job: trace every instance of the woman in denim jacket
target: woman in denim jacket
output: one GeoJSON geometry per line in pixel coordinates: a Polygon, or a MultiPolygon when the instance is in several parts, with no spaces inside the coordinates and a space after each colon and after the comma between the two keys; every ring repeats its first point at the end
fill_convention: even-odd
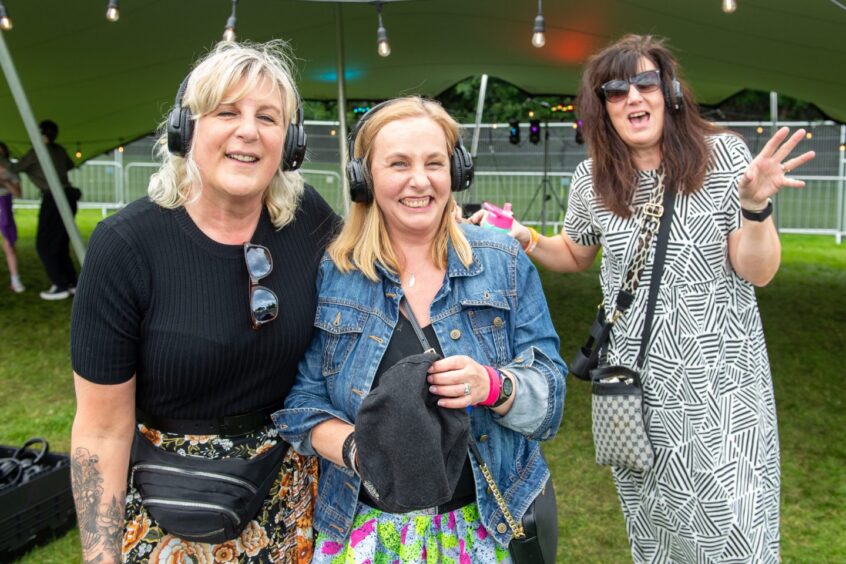
{"type": "Polygon", "coordinates": [[[354,433],[357,411],[384,371],[399,359],[421,352],[421,346],[399,306],[410,307],[428,340],[443,356],[429,368],[429,389],[443,409],[465,410],[471,405],[470,430],[513,516],[518,522],[550,477],[537,441],[553,439],[562,419],[566,369],[537,272],[514,239],[494,231],[457,223],[451,191],[473,179],[469,156],[459,142],[458,124],[435,102],[413,97],[392,100],[370,111],[352,132],[350,181],[353,204],[343,231],[330,247],[319,268],[316,334],[283,410],[273,415],[283,437],[303,454],[319,454],[321,467],[314,527],[319,533],[315,553],[315,562],[448,559],[479,562],[509,561],[507,546],[513,534],[488,488],[475,458],[469,455],[449,503],[400,514],[381,512],[360,483],[354,433]]]}

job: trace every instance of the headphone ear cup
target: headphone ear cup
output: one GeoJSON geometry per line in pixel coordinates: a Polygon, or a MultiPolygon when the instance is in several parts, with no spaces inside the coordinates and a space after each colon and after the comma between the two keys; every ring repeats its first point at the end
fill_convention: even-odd
{"type": "Polygon", "coordinates": [[[674,78],[670,82],[670,87],[664,87],[664,95],[667,108],[675,112],[681,111],[684,103],[680,82],[674,78]]]}
{"type": "Polygon", "coordinates": [[[459,192],[468,189],[472,184],[474,177],[474,166],[471,154],[463,145],[460,138],[453,151],[451,162],[451,188],[453,192],[459,192]]]}
{"type": "Polygon", "coordinates": [[[361,159],[351,159],[346,166],[346,173],[349,186],[351,201],[358,203],[368,204],[372,202],[373,198],[368,179],[361,159]]]}
{"type": "Polygon", "coordinates": [[[286,135],[282,159],[283,167],[283,171],[293,171],[299,169],[304,161],[306,155],[307,145],[307,135],[303,123],[303,109],[298,105],[297,112],[297,121],[289,123],[286,135]]]}
{"type": "Polygon", "coordinates": [[[189,152],[193,135],[194,123],[189,109],[184,107],[178,102],[170,112],[167,121],[167,133],[168,149],[171,154],[183,157],[189,152]]]}

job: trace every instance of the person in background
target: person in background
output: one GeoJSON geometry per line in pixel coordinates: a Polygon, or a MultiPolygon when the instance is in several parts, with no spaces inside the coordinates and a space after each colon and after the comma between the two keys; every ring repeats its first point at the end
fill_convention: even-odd
{"type": "MultiPolygon", "coordinates": [[[[162,166],[149,183],[148,195],[100,222],[92,234],[72,313],[71,350],[77,405],[72,432],[72,483],[86,562],[309,562],[313,549],[312,515],[317,483],[317,459],[301,456],[281,440],[270,419],[293,385],[298,363],[311,341],[316,304],[314,290],[319,261],[340,220],[297,170],[306,150],[299,100],[285,43],[273,41],[261,44],[223,42],[199,61],[178,91],[177,104],[163,126],[159,148],[162,166]],[[272,451],[278,471],[262,474],[262,484],[272,483],[258,510],[235,538],[216,543],[184,539],[155,520],[136,482],[127,482],[134,436],[138,453],[153,450],[176,469],[160,483],[189,475],[209,477],[221,462],[234,461],[239,468],[254,467],[272,451]],[[201,469],[181,471],[179,452],[188,455],[201,469]]],[[[186,529],[197,521],[186,516],[175,524],[186,529]]],[[[244,481],[236,476],[222,483],[244,481]]]]}
{"type": "Polygon", "coordinates": [[[18,235],[12,207],[12,198],[21,198],[21,188],[18,176],[11,170],[11,166],[9,149],[5,143],[0,142],[0,235],[6,260],[10,275],[10,288],[17,293],[25,292],[25,287],[20,280],[18,259],[15,248],[18,235]]]}
{"type": "MultiPolygon", "coordinates": [[[[59,300],[66,299],[74,293],[77,281],[77,273],[70,255],[70,239],[50,189],[45,175],[34,149],[30,149],[11,169],[17,173],[26,173],[32,182],[41,192],[42,196],[36,235],[36,249],[51,283],[51,287],[39,294],[41,298],[47,300],[59,300]]],[[[60,128],[54,121],[44,120],[39,125],[42,139],[55,168],[73,214],[76,214],[79,190],[72,187],[68,178],[68,172],[75,166],[64,147],[56,143],[60,128]]]]}
{"type": "MultiPolygon", "coordinates": [[[[318,536],[314,562],[386,562],[403,561],[508,562],[511,534],[475,459],[465,451],[459,452],[454,488],[447,503],[416,507],[402,514],[379,510],[379,495],[358,472],[373,460],[360,459],[356,441],[363,443],[375,429],[358,429],[356,421],[363,400],[387,387],[397,396],[388,401],[400,410],[422,392],[442,409],[461,412],[473,406],[469,421],[471,440],[476,440],[516,522],[551,479],[538,442],[553,439],[562,419],[566,372],[537,271],[512,238],[470,225],[458,225],[452,192],[464,183],[464,165],[455,165],[455,153],[460,150],[458,125],[437,102],[408,96],[386,102],[367,113],[354,129],[351,156],[360,161],[365,185],[352,187],[352,207],[340,235],[330,246],[320,266],[315,338],[300,365],[297,380],[282,409],[274,417],[282,435],[301,453],[321,455],[320,491],[314,518],[318,536]],[[415,317],[426,339],[442,358],[430,365],[427,391],[396,384],[390,368],[424,349],[410,320],[415,317]]],[[[388,415],[378,426],[396,439],[384,441],[383,449],[413,449],[424,428],[405,428],[388,415]]],[[[412,463],[420,500],[432,498],[436,461],[425,457],[412,463]]],[[[377,463],[376,482],[402,469],[377,463]]]]}
{"type": "MultiPolygon", "coordinates": [[[[511,232],[542,266],[562,273],[587,270],[602,249],[600,280],[607,312],[612,308],[642,231],[636,217],[662,173],[666,189],[677,192],[669,243],[654,316],[652,336],[642,371],[644,421],[656,457],[654,466],[645,472],[612,467],[635,562],[779,562],[779,447],[773,387],[764,335],[754,289],[771,281],[780,266],[780,242],[772,217],[772,197],[785,187],[801,188],[805,183],[788,175],[814,157],[813,150],[790,158],[805,132],[780,129],[754,159],[741,137],[719,129],[702,118],[688,86],[681,80],[679,64],[661,39],[629,34],[592,57],[586,66],[576,103],[591,156],[574,171],[563,233],[547,237],[515,221],[511,232]]],[[[614,325],[607,353],[607,364],[635,367],[650,283],[641,283],[629,311],[614,325]]],[[[653,261],[651,254],[641,280],[649,281],[653,261]]]]}

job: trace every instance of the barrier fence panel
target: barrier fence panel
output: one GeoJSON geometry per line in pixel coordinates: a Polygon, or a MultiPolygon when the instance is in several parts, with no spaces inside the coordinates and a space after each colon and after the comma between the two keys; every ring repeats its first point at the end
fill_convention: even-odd
{"type": "MultiPolygon", "coordinates": [[[[500,205],[511,202],[517,218],[535,226],[543,222],[558,230],[562,226],[573,169],[587,156],[586,147],[576,141],[572,122],[549,122],[547,182],[543,183],[544,143],[532,144],[524,137],[517,145],[509,143],[509,128],[501,124],[481,124],[475,183],[469,191],[456,195],[461,205],[488,201],[500,205]]],[[[818,157],[797,171],[807,185],[803,190],[784,189],[776,197],[775,218],[777,227],[784,232],[833,235],[839,244],[846,233],[846,126],[829,122],[791,122],[778,124],[794,128],[805,127],[808,133],[801,150],[815,150],[818,157]]],[[[82,208],[100,208],[105,213],[146,195],[149,178],[158,168],[158,163],[148,161],[156,139],[149,137],[129,145],[123,155],[107,155],[87,162],[69,173],[70,182],[83,190],[82,208]]],[[[309,138],[309,148],[303,178],[316,189],[339,214],[345,213],[342,173],[338,165],[336,125],[330,122],[306,122],[309,138]]],[[[767,122],[727,122],[717,124],[739,133],[754,156],[769,137],[771,124],[767,122]]],[[[26,176],[22,175],[23,198],[14,202],[17,208],[35,207],[39,205],[40,194],[26,176]]],[[[471,132],[472,126],[465,126],[462,132],[466,137],[471,132]]],[[[520,125],[526,134],[528,123],[520,125]]]]}

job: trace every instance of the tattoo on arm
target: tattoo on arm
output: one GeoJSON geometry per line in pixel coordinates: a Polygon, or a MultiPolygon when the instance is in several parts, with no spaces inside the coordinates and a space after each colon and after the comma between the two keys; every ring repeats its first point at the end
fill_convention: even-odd
{"type": "Polygon", "coordinates": [[[125,491],[113,496],[109,502],[103,502],[103,480],[100,470],[98,456],[81,447],[75,450],[71,464],[72,488],[75,500],[83,555],[86,564],[110,560],[120,562],[122,549],[123,515],[123,505],[125,498],[125,491]]]}

